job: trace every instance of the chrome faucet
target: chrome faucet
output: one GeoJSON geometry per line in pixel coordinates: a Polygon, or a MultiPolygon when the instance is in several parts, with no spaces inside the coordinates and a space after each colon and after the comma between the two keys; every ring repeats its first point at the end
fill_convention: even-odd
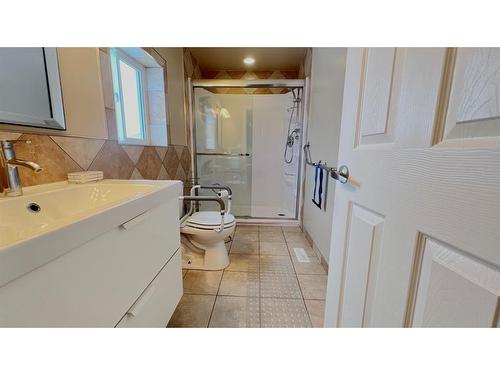
{"type": "Polygon", "coordinates": [[[43,168],[34,162],[17,159],[15,155],[14,146],[15,143],[20,142],[31,143],[31,141],[5,140],[0,140],[0,196],[18,196],[22,195],[22,190],[18,168],[19,166],[28,168],[37,173],[41,172],[43,168]]]}

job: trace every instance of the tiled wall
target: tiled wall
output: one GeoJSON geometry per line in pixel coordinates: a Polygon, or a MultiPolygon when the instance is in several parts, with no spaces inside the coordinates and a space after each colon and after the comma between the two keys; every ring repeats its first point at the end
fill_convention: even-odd
{"type": "MultiPolygon", "coordinates": [[[[185,69],[188,76],[194,79],[236,79],[247,80],[270,79],[296,79],[300,77],[300,69],[294,70],[257,71],[245,71],[241,70],[235,71],[222,70],[212,71],[202,71],[199,66],[195,58],[193,57],[188,48],[186,48],[184,53],[185,69]]],[[[277,94],[286,93],[290,90],[279,88],[216,88],[208,90],[212,92],[224,94],[277,94]]]]}
{"type": "Polygon", "coordinates": [[[184,181],[185,185],[190,185],[191,161],[190,152],[186,146],[170,146],[166,147],[144,146],[121,145],[115,140],[94,139],[21,133],[8,133],[0,131],[0,138],[30,140],[31,144],[19,143],[15,145],[17,157],[28,160],[34,161],[44,167],[44,171],[38,174],[24,168],[20,168],[21,178],[23,186],[28,186],[65,180],[68,172],[91,170],[103,170],[105,178],[124,179],[174,179],[184,181]]]}
{"type": "MultiPolygon", "coordinates": [[[[210,71],[202,72],[203,79],[238,79],[247,80],[270,79],[297,79],[299,74],[298,70],[294,70],[284,71],[277,70],[273,71],[210,71]]],[[[214,88],[208,90],[212,92],[224,94],[280,94],[287,93],[290,89],[282,88],[214,88]]]]}

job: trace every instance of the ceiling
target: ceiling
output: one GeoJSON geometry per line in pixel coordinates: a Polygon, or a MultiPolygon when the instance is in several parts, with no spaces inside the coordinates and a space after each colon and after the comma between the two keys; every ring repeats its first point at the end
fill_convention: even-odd
{"type": "Polygon", "coordinates": [[[188,48],[197,61],[202,71],[219,70],[251,70],[255,71],[272,70],[296,70],[302,62],[306,53],[307,48],[258,48],[256,47],[242,48],[231,47],[233,48],[188,48]],[[255,61],[254,65],[245,65],[242,60],[248,56],[253,57],[255,61]]]}

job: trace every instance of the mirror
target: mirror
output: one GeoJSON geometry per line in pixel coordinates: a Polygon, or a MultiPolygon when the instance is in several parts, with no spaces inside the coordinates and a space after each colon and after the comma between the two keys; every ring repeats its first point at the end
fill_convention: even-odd
{"type": "Polygon", "coordinates": [[[56,48],[0,48],[0,123],[14,124],[35,127],[62,130],[66,129],[65,124],[57,54],[56,48]]]}

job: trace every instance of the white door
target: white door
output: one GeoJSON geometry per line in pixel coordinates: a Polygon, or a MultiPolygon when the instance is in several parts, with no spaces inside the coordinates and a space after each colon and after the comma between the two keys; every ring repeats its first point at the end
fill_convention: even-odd
{"type": "Polygon", "coordinates": [[[427,326],[492,327],[500,324],[500,49],[480,48],[448,49],[440,48],[376,49],[352,49],[348,52],[339,155],[339,164],[347,164],[350,170],[350,184],[336,186],[336,190],[325,322],[326,326],[375,327],[427,326]]]}

